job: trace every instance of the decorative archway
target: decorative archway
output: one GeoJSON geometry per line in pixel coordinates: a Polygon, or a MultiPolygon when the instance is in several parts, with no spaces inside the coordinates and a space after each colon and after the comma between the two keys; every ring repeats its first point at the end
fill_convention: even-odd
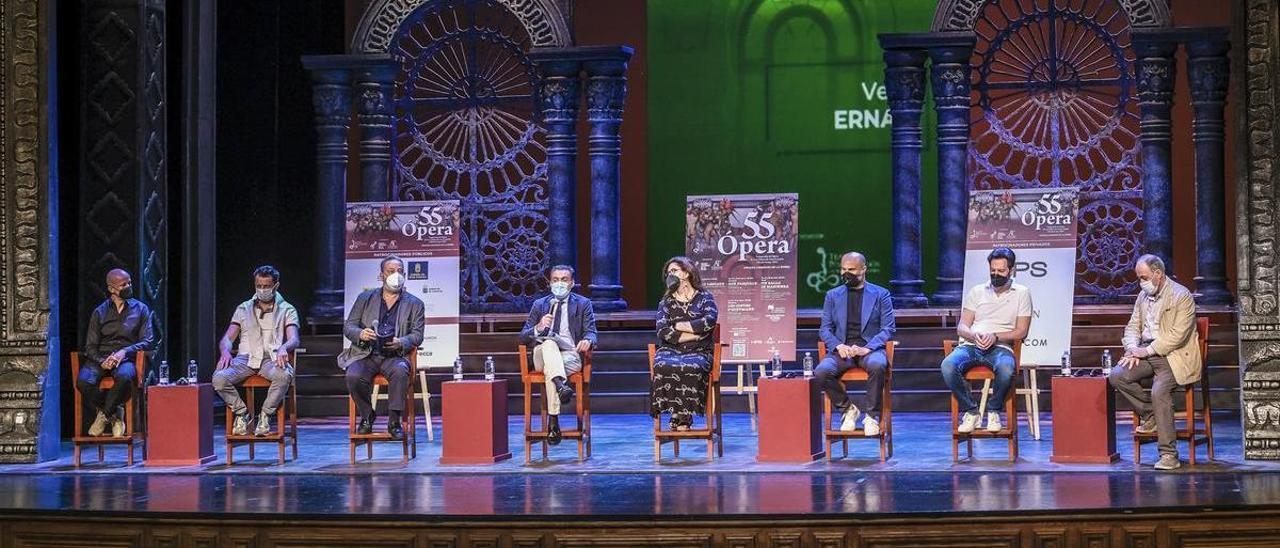
{"type": "Polygon", "coordinates": [[[1082,301],[1105,302],[1124,298],[1137,290],[1128,267],[1144,249],[1143,167],[1139,160],[1142,148],[1136,58],[1130,39],[1132,29],[1167,27],[1171,21],[1167,4],[1152,0],[1086,0],[1078,2],[1018,0],[948,0],[939,5],[933,25],[934,32],[971,32],[976,40],[971,65],[972,104],[977,107],[971,117],[968,187],[972,189],[1050,187],[1069,184],[1081,188],[1080,247],[1076,270],[1077,295],[1082,301]]]}
{"type": "Polygon", "coordinates": [[[541,290],[542,273],[547,262],[548,208],[545,132],[537,120],[538,72],[527,54],[534,47],[570,46],[571,38],[563,7],[554,0],[375,0],[362,17],[350,47],[354,54],[388,54],[397,67],[391,93],[390,182],[395,200],[454,199],[463,202],[461,299],[463,311],[474,312],[523,310],[541,290]]]}
{"type": "MultiPolygon", "coordinates": [[[[938,32],[973,31],[982,9],[989,0],[941,0],[936,11],[931,31],[938,32]]],[[[1116,0],[1127,16],[1132,27],[1153,28],[1170,27],[1172,20],[1167,1],[1157,0],[1116,0]]]]}

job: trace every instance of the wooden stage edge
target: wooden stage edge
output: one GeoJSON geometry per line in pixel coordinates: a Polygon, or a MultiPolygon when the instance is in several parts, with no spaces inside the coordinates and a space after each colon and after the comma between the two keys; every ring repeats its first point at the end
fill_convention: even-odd
{"type": "Polygon", "coordinates": [[[110,515],[67,512],[0,516],[0,538],[5,546],[285,546],[315,546],[360,545],[438,547],[517,546],[521,547],[582,546],[636,547],[641,546],[811,546],[836,547],[981,546],[1133,546],[1156,547],[1191,546],[1273,546],[1280,535],[1280,509],[1167,512],[1022,513],[955,516],[907,514],[884,516],[851,514],[835,517],[776,516],[705,518],[646,516],[633,520],[622,518],[597,519],[566,515],[557,519],[483,516],[462,520],[417,516],[359,519],[248,514],[217,519],[208,516],[110,515]]]}

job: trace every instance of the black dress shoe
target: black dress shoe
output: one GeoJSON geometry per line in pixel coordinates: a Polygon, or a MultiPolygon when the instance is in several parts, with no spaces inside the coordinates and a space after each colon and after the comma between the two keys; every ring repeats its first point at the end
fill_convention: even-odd
{"type": "Polygon", "coordinates": [[[359,420],[356,430],[356,434],[361,435],[365,435],[372,434],[373,430],[373,419],[368,417],[359,420]]]}
{"type": "Polygon", "coordinates": [[[567,383],[563,377],[557,377],[552,380],[556,386],[556,390],[561,404],[568,404],[573,396],[576,394],[571,384],[567,383]]]}
{"type": "Polygon", "coordinates": [[[550,445],[555,446],[561,442],[562,438],[562,434],[561,430],[557,424],[554,424],[549,427],[547,441],[550,445]]]}
{"type": "Polygon", "coordinates": [[[401,422],[398,420],[389,421],[387,431],[391,438],[396,441],[400,441],[404,439],[405,434],[401,422]]]}

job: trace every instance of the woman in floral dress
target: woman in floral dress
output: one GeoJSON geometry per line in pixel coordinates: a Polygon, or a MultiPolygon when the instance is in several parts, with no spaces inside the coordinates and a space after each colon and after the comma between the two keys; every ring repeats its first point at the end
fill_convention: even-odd
{"type": "Polygon", "coordinates": [[[704,414],[713,350],[712,335],[717,322],[718,311],[713,296],[702,287],[701,280],[691,260],[684,257],[674,257],[665,263],[663,272],[666,278],[666,290],[659,304],[656,325],[658,346],[654,360],[650,397],[652,417],[669,414],[671,429],[681,431],[688,430],[692,423],[694,414],[704,414]]]}

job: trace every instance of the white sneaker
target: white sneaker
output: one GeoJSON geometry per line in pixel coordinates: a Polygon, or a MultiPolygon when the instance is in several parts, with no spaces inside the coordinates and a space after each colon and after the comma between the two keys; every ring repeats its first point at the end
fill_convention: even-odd
{"type": "Polygon", "coordinates": [[[102,436],[104,432],[109,424],[109,420],[103,412],[99,411],[87,432],[88,436],[97,437],[102,436]]]}
{"type": "Polygon", "coordinates": [[[237,414],[236,413],[231,434],[234,436],[243,436],[247,435],[248,429],[249,417],[247,413],[237,414]]]}
{"type": "Polygon", "coordinates": [[[988,412],[987,417],[986,430],[989,432],[999,432],[1002,428],[1000,416],[998,412],[988,412]]]}
{"type": "Polygon", "coordinates": [[[125,420],[118,415],[111,419],[111,427],[112,437],[124,437],[126,430],[125,420]]]}
{"type": "Polygon", "coordinates": [[[977,427],[980,422],[981,418],[978,414],[971,412],[966,412],[963,416],[961,421],[957,429],[958,433],[970,433],[977,427]]]}
{"type": "Polygon", "coordinates": [[[864,435],[869,437],[874,436],[878,436],[880,433],[880,428],[877,420],[869,416],[864,419],[864,435]]]}
{"type": "Polygon", "coordinates": [[[861,414],[856,405],[850,404],[849,408],[844,412],[840,428],[841,431],[855,431],[857,428],[857,420],[861,414]]]}

